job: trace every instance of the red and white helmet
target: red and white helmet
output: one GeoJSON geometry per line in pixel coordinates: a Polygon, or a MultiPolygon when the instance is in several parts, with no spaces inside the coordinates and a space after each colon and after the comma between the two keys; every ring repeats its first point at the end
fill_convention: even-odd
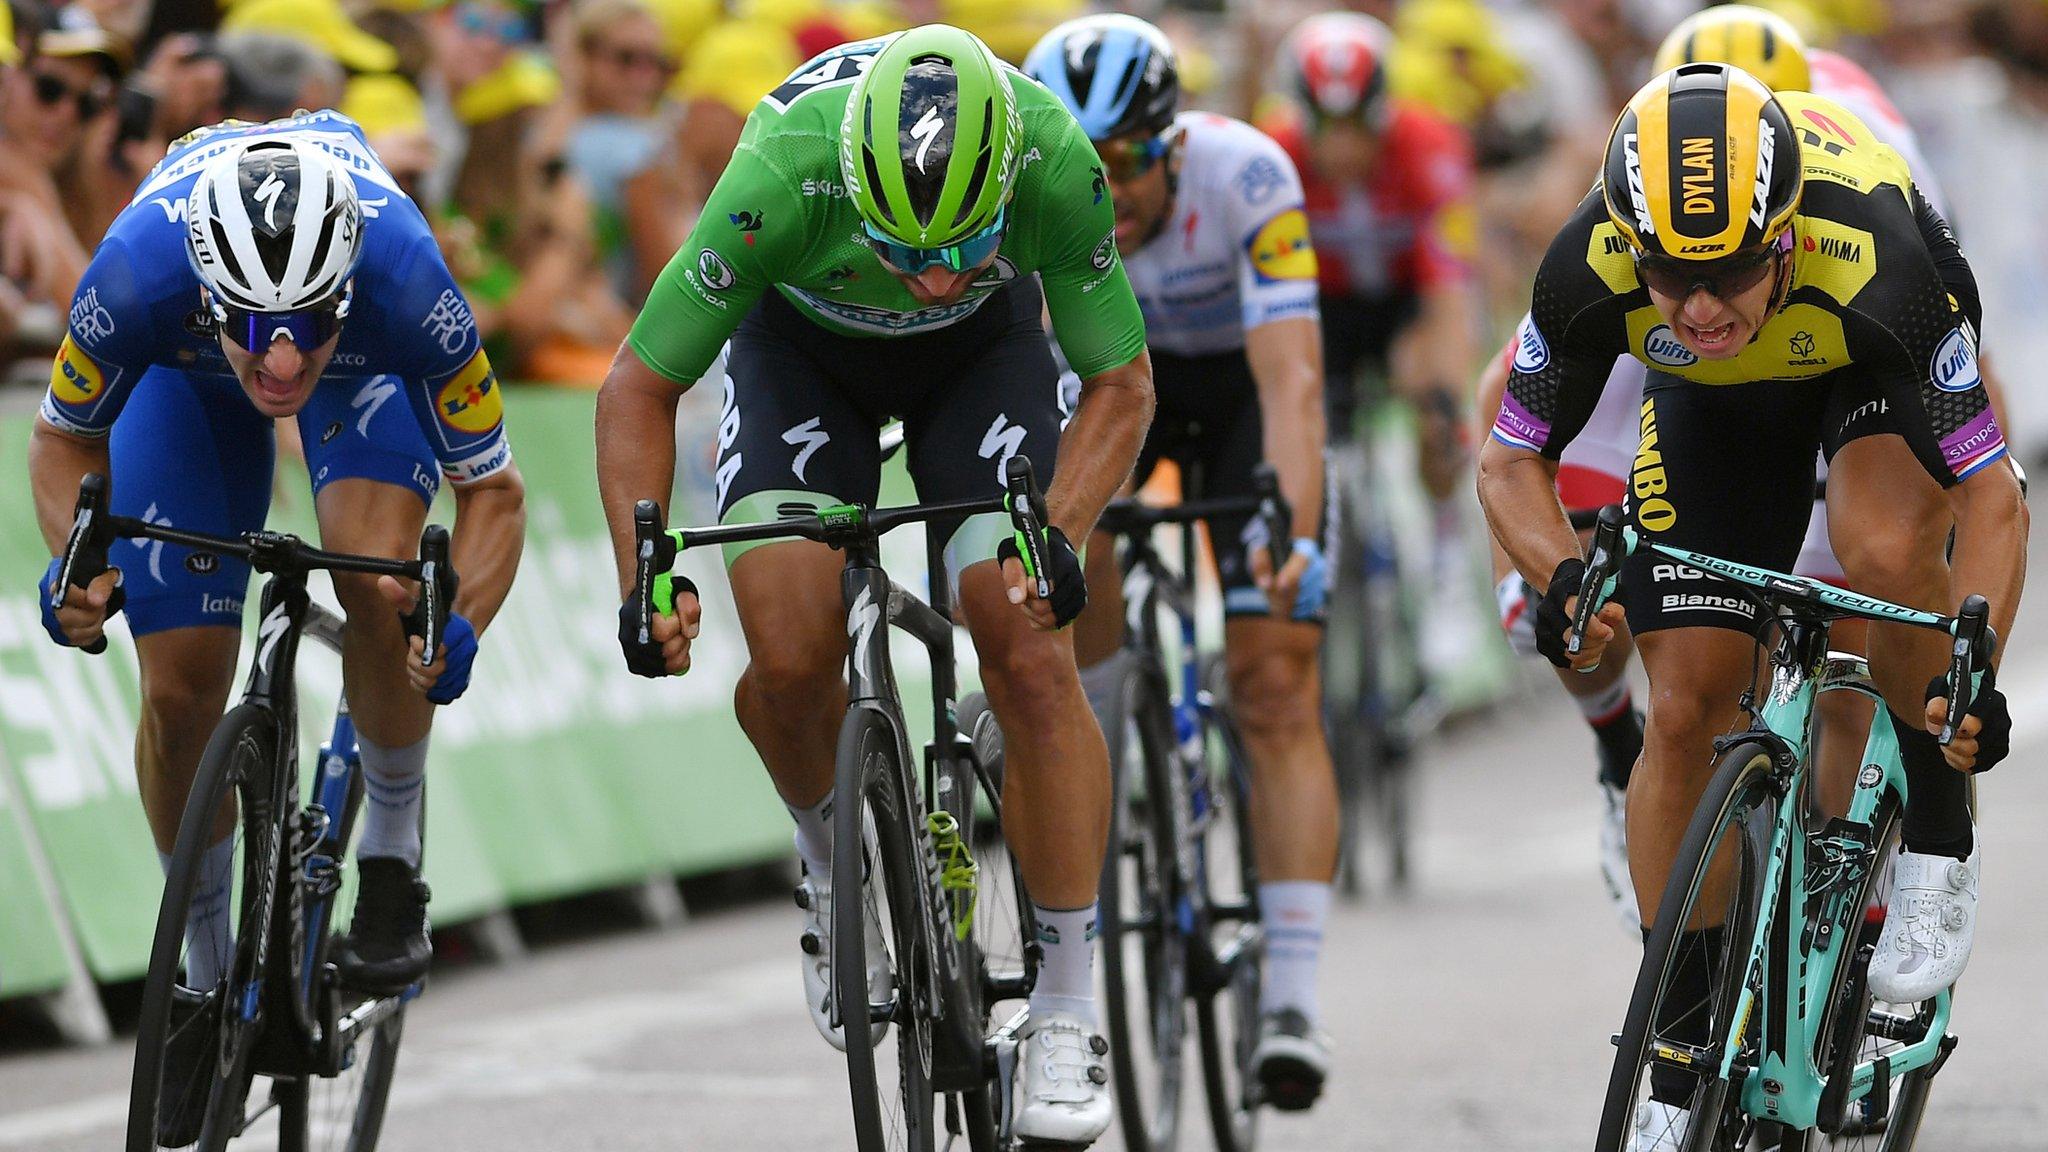
{"type": "Polygon", "coordinates": [[[1354,12],[1330,12],[1303,20],[1289,34],[1277,54],[1282,90],[1296,98],[1316,119],[1356,119],[1375,129],[1383,125],[1388,112],[1387,64],[1394,40],[1391,31],[1377,19],[1354,12]]]}

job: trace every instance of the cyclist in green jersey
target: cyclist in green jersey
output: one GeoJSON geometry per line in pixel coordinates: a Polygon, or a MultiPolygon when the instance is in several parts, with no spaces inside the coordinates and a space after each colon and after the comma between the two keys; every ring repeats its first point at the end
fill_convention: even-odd
{"type": "MultiPolygon", "coordinates": [[[[1005,830],[1034,903],[1044,951],[1022,1057],[1015,1129],[1027,1140],[1087,1145],[1106,1128],[1110,1112],[1095,1014],[1092,963],[1096,885],[1105,846],[1110,786],[1105,745],[1081,690],[1067,624],[1086,601],[1075,548],[1132,469],[1152,414],[1152,380],[1142,321],[1116,250],[1113,209],[1094,148],[1063,105],[963,30],[935,24],[833,49],[806,64],[760,101],[691,235],[660,278],[599,393],[598,476],[630,604],[633,502],[672,488],[676,402],[731,338],[715,479],[722,520],[774,518],[780,507],[874,500],[880,476],[876,428],[888,416],[906,421],[909,469],[923,499],[963,499],[1001,492],[1005,462],[1020,451],[1051,477],[1047,600],[1028,590],[1003,516],[972,518],[951,528],[947,549],[990,698],[1006,732],[1005,830]],[[1079,408],[1062,434],[1055,367],[1039,322],[1044,310],[1085,386],[1079,408]]],[[[736,690],[736,711],[795,819],[804,872],[805,982],[814,1022],[839,1047],[829,995],[830,803],[836,729],[845,707],[839,558],[826,546],[796,540],[728,550],[726,559],[751,661],[736,690]]],[[[645,646],[623,625],[620,638],[633,671],[652,676],[686,670],[701,608],[687,590],[645,646]]]]}

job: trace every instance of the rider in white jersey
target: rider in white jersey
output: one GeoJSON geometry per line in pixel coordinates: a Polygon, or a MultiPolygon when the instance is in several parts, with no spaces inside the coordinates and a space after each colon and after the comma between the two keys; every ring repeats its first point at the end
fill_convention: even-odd
{"type": "MultiPolygon", "coordinates": [[[[1266,941],[1254,1075],[1275,1108],[1306,1109],[1318,1096],[1327,1073],[1328,1041],[1319,1028],[1315,976],[1337,851],[1337,786],[1321,724],[1318,667],[1328,570],[1322,542],[1324,429],[1316,268],[1297,171],[1279,144],[1243,122],[1198,112],[1174,116],[1179,89],[1172,47],[1157,29],[1133,17],[1108,15],[1077,19],[1049,32],[1026,60],[1026,71],[1068,105],[1096,145],[1116,208],[1116,241],[1145,319],[1158,407],[1133,482],[1141,484],[1162,457],[1177,461],[1188,497],[1252,496],[1256,466],[1270,460],[1294,515],[1287,562],[1272,572],[1264,526],[1247,515],[1213,518],[1209,525],[1225,599],[1227,668],[1235,710],[1252,765],[1255,852],[1266,941]]],[[[1120,680],[1123,612],[1112,541],[1099,537],[1088,551],[1090,605],[1077,622],[1076,650],[1091,703],[1107,714],[1120,680]]]]}

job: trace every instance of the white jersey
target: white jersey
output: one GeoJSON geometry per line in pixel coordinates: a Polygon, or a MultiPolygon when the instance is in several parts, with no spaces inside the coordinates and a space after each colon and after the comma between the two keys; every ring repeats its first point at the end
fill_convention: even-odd
{"type": "Polygon", "coordinates": [[[1186,112],[1174,124],[1182,133],[1178,184],[1170,216],[1159,233],[1123,264],[1142,311],[1150,349],[1181,355],[1209,355],[1243,349],[1246,331],[1280,319],[1318,316],[1316,262],[1308,232],[1301,181],[1291,160],[1278,143],[1247,123],[1209,113],[1186,112]]]}
{"type": "MultiPolygon", "coordinates": [[[[1942,196],[1922,155],[1914,133],[1870,76],[1848,59],[1827,51],[1810,52],[1814,93],[1844,105],[1906,160],[1915,184],[1938,211],[1945,211],[1942,196]]],[[[1625,485],[1638,444],[1639,430],[1635,421],[1616,418],[1618,413],[1638,411],[1647,369],[1635,356],[1624,355],[1616,361],[1596,412],[1580,435],[1564,450],[1560,467],[1574,465],[1604,475],[1616,486],[1625,485]]],[[[1797,569],[1802,574],[1840,582],[1843,576],[1827,544],[1824,511],[1818,504],[1797,569]]]]}

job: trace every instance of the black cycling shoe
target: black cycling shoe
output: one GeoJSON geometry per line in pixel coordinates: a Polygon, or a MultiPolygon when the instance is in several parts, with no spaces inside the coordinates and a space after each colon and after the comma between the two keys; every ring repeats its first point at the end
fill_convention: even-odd
{"type": "Polygon", "coordinates": [[[1599,761],[1598,782],[1625,792],[1636,764],[1643,750],[1645,737],[1645,717],[1641,711],[1631,709],[1628,713],[1604,725],[1594,727],[1599,761]]]}
{"type": "Polygon", "coordinates": [[[390,996],[399,994],[426,975],[433,955],[425,910],[432,893],[414,868],[395,858],[376,857],[359,859],[360,884],[350,932],[333,940],[330,956],[345,986],[373,995],[390,996]]]}
{"type": "Polygon", "coordinates": [[[1259,1025],[1259,1035],[1250,1071],[1262,1090],[1264,1102],[1281,1111],[1299,1111],[1309,1109],[1320,1096],[1329,1067],[1330,1041],[1297,1009],[1283,1009],[1263,1015],[1259,1025]]]}
{"type": "Polygon", "coordinates": [[[168,1148],[184,1147],[199,1140],[213,1086],[220,1036],[220,996],[174,985],[157,1104],[157,1143],[168,1148]]]}

